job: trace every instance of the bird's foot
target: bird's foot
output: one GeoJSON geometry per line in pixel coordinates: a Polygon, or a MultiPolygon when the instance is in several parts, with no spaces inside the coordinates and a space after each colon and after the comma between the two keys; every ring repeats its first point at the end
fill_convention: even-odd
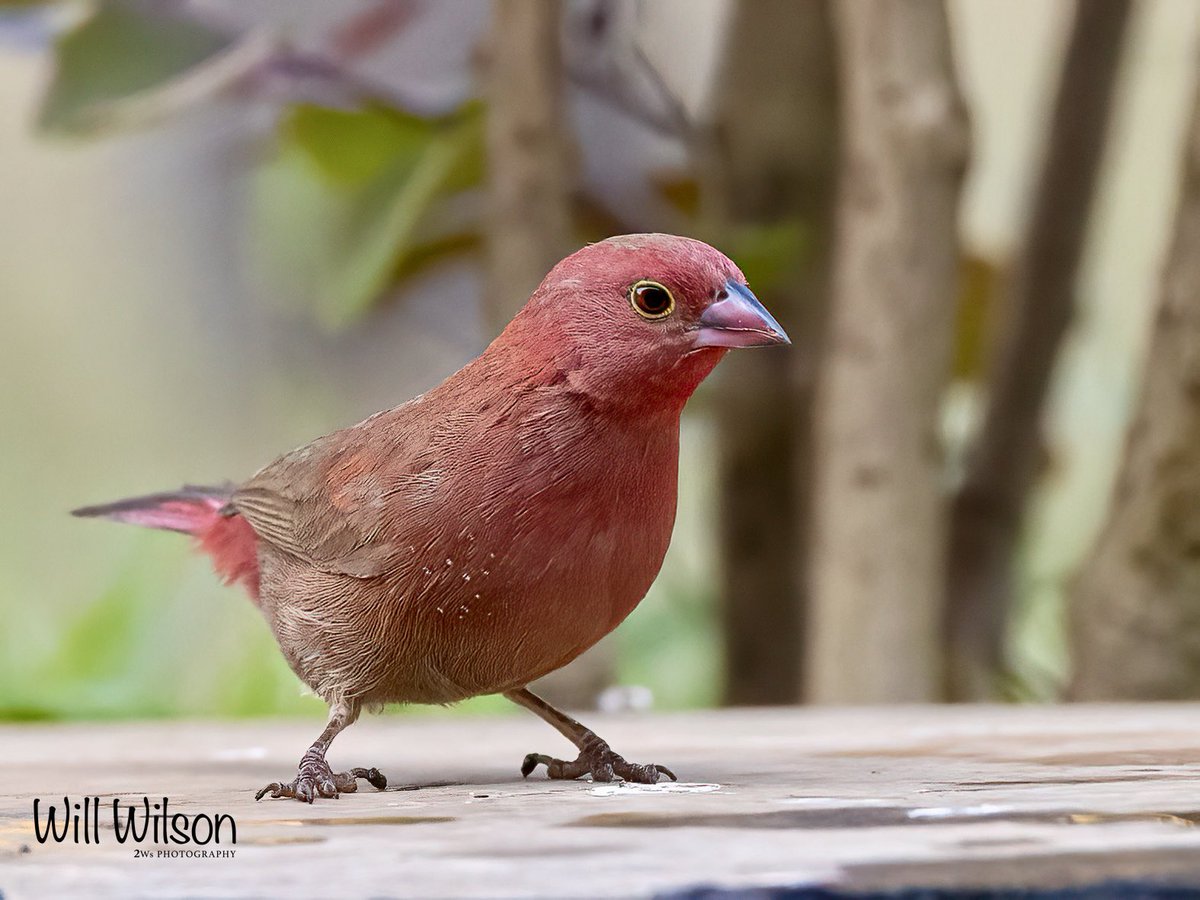
{"type": "Polygon", "coordinates": [[[311,804],[316,797],[337,799],[342,793],[357,792],[357,779],[364,778],[380,791],[387,787],[387,779],[375,768],[354,768],[342,773],[333,773],[324,758],[310,750],[301,760],[296,777],[292,782],[274,782],[267,785],[256,793],[255,799],[260,800],[269,793],[272,798],[291,798],[311,804]]]}
{"type": "Polygon", "coordinates": [[[575,760],[565,761],[543,754],[531,753],[526,756],[521,767],[521,773],[526,778],[540,764],[546,765],[548,778],[570,780],[589,774],[594,782],[607,782],[622,780],[644,784],[656,784],[662,775],[671,781],[677,781],[675,774],[663,765],[630,763],[612,750],[606,742],[598,739],[594,743],[588,742],[575,760]]]}

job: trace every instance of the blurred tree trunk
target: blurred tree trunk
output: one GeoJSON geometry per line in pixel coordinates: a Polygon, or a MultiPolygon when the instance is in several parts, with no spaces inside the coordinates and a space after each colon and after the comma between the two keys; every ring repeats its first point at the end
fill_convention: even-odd
{"type": "Polygon", "coordinates": [[[874,3],[836,3],[834,8],[843,100],[842,165],[834,262],[830,344],[818,396],[811,645],[808,668],[810,698],[818,702],[896,702],[933,700],[940,692],[941,615],[943,610],[945,513],[938,434],[939,406],[948,375],[959,263],[957,225],[959,193],[969,151],[969,131],[965,109],[956,84],[946,12],[941,0],[880,0],[874,3]]]}
{"type": "Polygon", "coordinates": [[[561,51],[561,5],[543,0],[493,0],[493,28],[486,51],[488,197],[486,246],[487,260],[487,314],[494,331],[499,331],[515,314],[551,267],[572,249],[571,208],[571,148],[563,101],[563,69],[561,51]]]}
{"type": "Polygon", "coordinates": [[[1193,699],[1200,695],[1200,94],[1186,137],[1184,178],[1141,393],[1112,504],[1111,516],[1071,591],[1070,630],[1075,667],[1071,698],[1083,700],[1126,700],[1193,699]]]}
{"type": "Polygon", "coordinates": [[[953,700],[994,699],[1003,663],[1003,645],[1011,592],[1011,570],[1027,497],[1035,481],[1041,452],[1040,429],[1044,400],[1062,340],[1073,314],[1075,282],[1102,156],[1130,0],[1088,0],[1077,5],[1027,232],[1006,308],[1011,316],[992,376],[983,427],[969,460],[965,480],[953,503],[947,585],[946,634],[948,643],[947,694],[953,700]]]}
{"type": "MultiPolygon", "coordinates": [[[[499,332],[516,313],[553,265],[573,249],[571,220],[572,150],[564,108],[561,45],[562,6],[543,0],[493,0],[493,27],[486,50],[488,200],[486,240],[486,313],[493,334],[499,332]]],[[[606,640],[561,670],[540,681],[536,690],[553,703],[577,708],[593,706],[599,693],[614,681],[615,643],[606,640]]]]}
{"type": "Polygon", "coordinates": [[[833,186],[836,179],[836,76],[827,0],[741,0],[733,13],[721,70],[715,81],[714,138],[705,180],[713,223],[725,249],[743,262],[760,298],[794,339],[792,351],[733,354],[723,363],[716,388],[720,494],[719,539],[722,556],[722,616],[727,668],[724,701],[733,704],[797,703],[801,696],[800,682],[811,478],[811,413],[817,360],[826,317],[833,186]],[[753,263],[770,247],[769,271],[756,272],[753,263]]]}

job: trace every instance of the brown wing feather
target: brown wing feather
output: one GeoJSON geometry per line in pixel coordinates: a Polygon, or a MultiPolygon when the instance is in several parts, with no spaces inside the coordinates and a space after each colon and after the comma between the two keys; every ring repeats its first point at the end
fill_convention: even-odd
{"type": "MultiPolygon", "coordinates": [[[[244,516],[262,540],[326,572],[368,578],[382,574],[394,556],[394,546],[380,539],[387,500],[394,502],[395,481],[411,470],[415,452],[424,442],[407,427],[380,428],[377,415],[363,423],[319,439],[280,458],[265,467],[232,494],[231,506],[244,516]],[[370,421],[373,428],[363,428],[370,421]]],[[[397,418],[403,407],[384,414],[397,418]]]]}
{"type": "MultiPolygon", "coordinates": [[[[503,350],[481,356],[430,392],[344,430],[327,435],[274,461],[234,492],[230,504],[245,517],[262,540],[326,572],[364,578],[378,577],[401,563],[405,551],[419,542],[431,542],[448,521],[436,511],[445,500],[440,487],[448,470],[471,470],[492,452],[498,435],[518,435],[509,419],[522,398],[542,390],[537,379],[554,376],[554,370],[528,372],[508,361],[503,350]]],[[[565,396],[566,387],[555,386],[554,396],[565,396]]]]}

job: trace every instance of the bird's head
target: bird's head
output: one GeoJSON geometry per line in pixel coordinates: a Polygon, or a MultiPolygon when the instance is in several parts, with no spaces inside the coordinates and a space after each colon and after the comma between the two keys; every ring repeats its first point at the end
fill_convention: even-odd
{"type": "Polygon", "coordinates": [[[679,407],[729,349],[791,343],[785,332],[751,292],[739,268],[719,251],[701,241],[664,234],[639,234],[614,237],[585,247],[554,266],[508,331],[532,353],[545,360],[575,386],[616,405],[679,407]]]}

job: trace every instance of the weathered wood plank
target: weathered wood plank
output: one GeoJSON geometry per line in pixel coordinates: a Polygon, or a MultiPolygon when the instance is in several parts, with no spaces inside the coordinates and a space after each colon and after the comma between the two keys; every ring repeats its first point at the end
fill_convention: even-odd
{"type": "Polygon", "coordinates": [[[522,780],[516,769],[527,751],[567,752],[562,740],[533,718],[386,718],[363,721],[340,737],[331,754],[333,766],[378,765],[395,786],[305,806],[292,801],[253,802],[252,790],[285,774],[321,725],[315,721],[6,726],[0,729],[0,893],[7,897],[81,895],[203,895],[575,896],[644,895],[704,884],[733,886],[835,883],[858,887],[939,884],[1061,885],[1115,878],[1173,878],[1200,885],[1200,709],[1197,705],[1014,708],[937,708],[756,710],[597,718],[593,725],[629,758],[672,765],[687,784],[649,788],[522,780]],[[112,797],[128,802],[169,797],[172,812],[232,814],[238,829],[235,859],[134,859],[132,844],[119,845],[110,823],[112,797]],[[39,844],[33,835],[32,801],[61,803],[63,796],[101,796],[100,845],[39,844]]]}

